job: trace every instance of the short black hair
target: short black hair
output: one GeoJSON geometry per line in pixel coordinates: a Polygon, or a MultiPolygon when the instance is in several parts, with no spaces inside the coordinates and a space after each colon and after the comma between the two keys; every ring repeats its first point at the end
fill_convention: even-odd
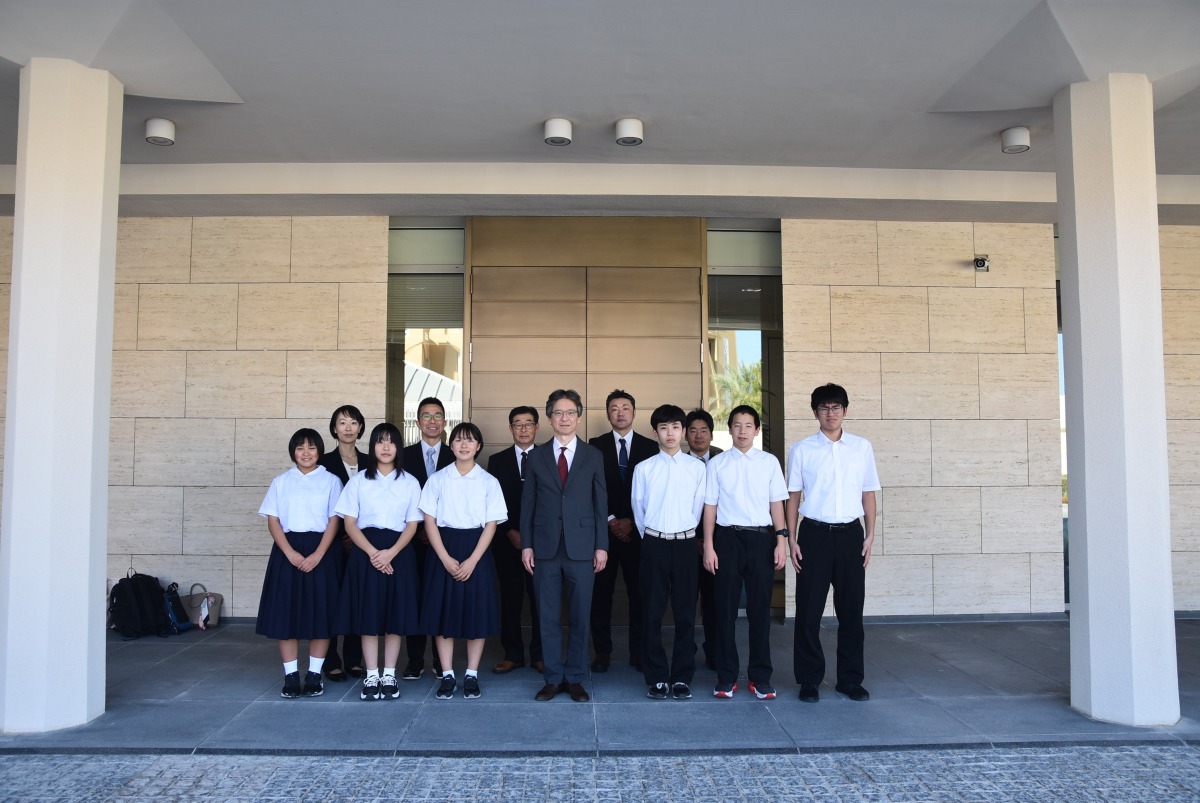
{"type": "Polygon", "coordinates": [[[811,408],[815,413],[821,404],[840,404],[845,408],[849,408],[849,402],[847,392],[842,386],[833,383],[829,383],[818,387],[813,390],[811,396],[811,408]]]}
{"type": "Polygon", "coordinates": [[[466,439],[472,440],[478,443],[481,449],[485,444],[482,433],[478,426],[467,420],[456,425],[451,431],[447,443],[452,444],[455,439],[466,436],[466,439]]]}
{"type": "Polygon", "coordinates": [[[565,398],[574,403],[578,415],[582,416],[583,412],[583,404],[579,393],[573,389],[557,389],[551,393],[548,397],[546,405],[546,412],[547,416],[551,416],[553,412],[553,407],[556,402],[565,398]]]}
{"type": "Polygon", "coordinates": [[[636,402],[633,396],[623,389],[615,389],[609,393],[604,404],[606,409],[611,405],[614,400],[621,399],[627,399],[635,410],[636,408],[636,402]]]}
{"type": "Polygon", "coordinates": [[[685,429],[690,427],[694,423],[698,421],[706,424],[711,433],[715,428],[714,420],[711,414],[701,408],[696,408],[687,414],[685,422],[685,429]]]}
{"type": "Polygon", "coordinates": [[[730,411],[727,421],[727,425],[732,429],[733,420],[736,415],[745,414],[752,416],[756,429],[761,427],[761,422],[759,412],[753,407],[749,405],[738,405],[730,411]]]}
{"type": "Polygon", "coordinates": [[[356,421],[360,427],[360,438],[365,430],[365,420],[362,413],[356,406],[350,405],[345,405],[334,410],[330,418],[329,429],[331,435],[337,440],[336,424],[338,418],[344,416],[356,421]]]}
{"type": "Polygon", "coordinates": [[[295,463],[295,452],[298,447],[306,443],[309,443],[316,447],[319,457],[324,455],[324,443],[319,433],[315,430],[311,428],[303,428],[296,431],[291,437],[288,448],[289,452],[289,458],[295,463]]]}
{"type": "Polygon", "coordinates": [[[423,407],[429,405],[434,405],[440,408],[444,417],[445,413],[445,408],[441,400],[436,397],[426,397],[420,401],[417,407],[418,412],[423,407]]]}
{"type": "Polygon", "coordinates": [[[370,438],[366,465],[365,476],[366,480],[373,480],[377,478],[377,460],[374,447],[380,442],[385,440],[394,444],[397,450],[397,458],[395,466],[396,472],[394,479],[398,479],[403,472],[402,461],[400,457],[400,453],[404,446],[402,433],[396,425],[388,422],[382,422],[373,428],[370,438]]]}
{"type": "Polygon", "coordinates": [[[535,424],[539,423],[540,418],[537,409],[531,406],[519,406],[513,408],[508,415],[508,421],[511,426],[515,418],[519,415],[527,414],[531,415],[535,424]]]}
{"type": "Polygon", "coordinates": [[[650,421],[652,428],[657,429],[659,425],[668,423],[677,422],[682,426],[685,426],[686,417],[685,413],[679,406],[670,404],[664,404],[656,408],[651,414],[650,421]]]}

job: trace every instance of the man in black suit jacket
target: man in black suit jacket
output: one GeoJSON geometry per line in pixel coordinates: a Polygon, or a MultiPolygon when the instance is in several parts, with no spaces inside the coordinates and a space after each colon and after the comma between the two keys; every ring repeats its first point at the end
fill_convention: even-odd
{"type": "MultiPolygon", "coordinates": [[[[436,471],[456,461],[452,451],[442,441],[446,425],[444,404],[436,397],[427,397],[419,403],[417,414],[421,437],[419,441],[404,448],[402,462],[404,471],[416,478],[423,489],[430,474],[430,466],[436,471]]],[[[417,680],[423,672],[425,648],[428,640],[426,634],[404,634],[406,638],[408,662],[402,673],[403,680],[417,680]]],[[[428,542],[423,525],[418,525],[418,532],[413,541],[415,557],[418,565],[418,581],[423,580],[425,563],[429,550],[428,542]]],[[[435,675],[440,675],[436,651],[432,649],[435,675]]]]}
{"type": "MultiPolygon", "coordinates": [[[[715,598],[714,575],[703,569],[703,552],[701,548],[699,558],[701,567],[698,586],[704,643],[705,662],[709,669],[716,669],[716,623],[717,619],[715,598]]],[[[714,423],[712,416],[705,410],[698,408],[687,414],[685,435],[688,445],[689,453],[706,464],[712,458],[724,451],[718,447],[711,446],[714,423]]],[[[702,548],[704,540],[698,539],[702,548]]]]}
{"type": "Polygon", "coordinates": [[[535,407],[519,406],[511,410],[508,417],[514,446],[492,455],[488,461],[487,469],[500,483],[508,513],[508,520],[500,523],[492,540],[491,547],[498,580],[500,600],[500,637],[504,658],[492,668],[495,674],[504,674],[524,665],[524,644],[521,626],[524,597],[529,597],[532,623],[532,633],[529,652],[531,665],[539,672],[543,672],[540,628],[532,580],[522,566],[520,516],[523,485],[538,429],[539,413],[535,407]]]}
{"type": "Polygon", "coordinates": [[[592,601],[591,622],[595,657],[591,666],[593,672],[606,672],[609,666],[613,647],[611,628],[611,613],[618,571],[622,573],[628,597],[629,651],[631,666],[641,670],[643,647],[639,570],[641,555],[641,535],[634,526],[631,493],[634,469],[640,461],[654,457],[658,451],[658,443],[633,431],[636,403],[633,397],[624,390],[616,389],[606,398],[606,411],[612,431],[590,439],[589,443],[603,453],[606,486],[608,493],[609,560],[605,569],[596,578],[592,601]]]}
{"type": "Polygon", "coordinates": [[[607,502],[603,459],[599,452],[575,436],[584,405],[575,390],[557,390],[549,395],[546,410],[556,437],[535,449],[529,461],[521,505],[521,527],[522,563],[533,576],[543,647],[545,685],[534,698],[546,702],[562,690],[579,703],[590,699],[582,684],[587,671],[587,632],[594,574],[604,569],[608,553],[607,502]],[[569,640],[565,664],[562,651],[561,608],[564,588],[568,599],[569,640]]]}

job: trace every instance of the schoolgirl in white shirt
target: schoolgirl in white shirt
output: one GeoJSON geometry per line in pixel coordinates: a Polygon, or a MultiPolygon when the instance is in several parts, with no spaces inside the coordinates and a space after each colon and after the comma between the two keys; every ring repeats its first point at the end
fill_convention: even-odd
{"type": "Polygon", "coordinates": [[[306,428],[296,431],[289,441],[289,454],[296,466],[273,479],[258,513],[268,521],[268,530],[274,542],[267,564],[256,625],[256,633],[278,640],[285,678],[281,694],[285,699],[323,694],[321,671],[334,628],[339,580],[337,561],[329,554],[340,521],[333,511],[342,488],[340,480],[318,464],[323,452],[323,442],[317,431],[306,428]],[[309,640],[309,663],[302,685],[298,672],[298,640],[309,640]]]}
{"type": "Polygon", "coordinates": [[[387,422],[376,425],[370,436],[367,468],[350,478],[334,510],[343,518],[345,530],[354,544],[349,555],[339,604],[338,633],[360,633],[366,674],[359,697],[364,700],[392,699],[399,696],[395,670],[401,647],[402,634],[418,631],[418,581],[415,558],[410,547],[420,517],[420,485],[396,462],[402,446],[402,435],[396,426],[387,422]],[[384,635],[384,670],[380,674],[378,640],[384,635]]]}
{"type": "Polygon", "coordinates": [[[478,670],[486,638],[498,632],[497,590],[492,556],[489,548],[497,523],[507,519],[508,514],[499,482],[474,462],[484,443],[481,431],[474,423],[462,422],[453,429],[448,442],[456,461],[428,478],[420,500],[430,547],[437,559],[426,561],[420,631],[434,636],[443,675],[435,697],[450,700],[458,686],[452,666],[454,638],[467,639],[467,668],[463,686],[464,698],[479,698],[478,670]]]}

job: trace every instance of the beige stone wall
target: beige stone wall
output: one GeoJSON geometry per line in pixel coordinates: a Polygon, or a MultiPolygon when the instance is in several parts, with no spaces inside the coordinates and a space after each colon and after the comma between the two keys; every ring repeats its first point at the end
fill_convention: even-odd
{"type": "Polygon", "coordinates": [[[1200,610],[1200,440],[1200,227],[1163,226],[1160,230],[1163,300],[1164,356],[1168,426],[1174,590],[1176,610],[1200,610]]]}
{"type": "MultiPolygon", "coordinates": [[[[807,398],[813,387],[831,381],[845,385],[852,401],[846,429],[873,440],[883,487],[874,556],[868,573],[866,613],[899,615],[1060,611],[1064,609],[1053,231],[1049,225],[783,220],[782,228],[788,445],[816,429],[807,398]],[[991,271],[977,273],[969,262],[976,252],[990,255],[991,271]]],[[[793,610],[794,576],[789,575],[789,610],[793,610]]]]}
{"type": "Polygon", "coordinates": [[[130,567],[185,586],[196,580],[225,595],[225,615],[255,616],[270,538],[257,511],[270,479],[290,466],[286,441],[298,427],[313,426],[332,448],[327,416],[337,404],[356,403],[372,426],[383,418],[386,332],[387,218],[231,217],[227,218],[130,218],[119,220],[115,309],[110,470],[109,577],[120,577],[130,567]]]}

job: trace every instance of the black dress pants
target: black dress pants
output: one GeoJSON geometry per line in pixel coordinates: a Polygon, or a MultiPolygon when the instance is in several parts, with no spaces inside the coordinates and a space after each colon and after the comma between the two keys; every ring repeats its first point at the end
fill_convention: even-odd
{"type": "Polygon", "coordinates": [[[736,528],[717,525],[714,532],[714,547],[718,560],[718,568],[714,580],[717,614],[717,682],[721,685],[736,683],[739,675],[739,658],[735,641],[735,626],[743,584],[745,588],[749,638],[748,679],[756,684],[769,684],[773,671],[770,653],[770,605],[774,572],[774,553],[777,537],[771,528],[736,528]]]}
{"type": "Polygon", "coordinates": [[[697,593],[698,567],[695,557],[696,538],[670,540],[647,535],[642,544],[642,562],[640,576],[643,613],[644,655],[644,677],[648,685],[681,682],[691,684],[695,668],[695,617],[697,593]],[[661,636],[663,617],[669,600],[674,620],[674,637],[671,663],[669,667],[661,636]]]}
{"type": "Polygon", "coordinates": [[[520,558],[520,551],[513,546],[507,535],[498,533],[493,539],[491,548],[496,569],[500,603],[500,637],[504,659],[522,666],[525,662],[524,643],[522,628],[522,615],[524,600],[528,596],[532,623],[532,635],[529,648],[529,663],[542,660],[542,652],[538,610],[534,597],[532,576],[525,570],[520,558]]]}
{"type": "Polygon", "coordinates": [[[865,571],[862,554],[864,534],[860,521],[833,525],[802,518],[798,532],[798,542],[802,554],[801,569],[797,576],[797,586],[794,649],[795,680],[801,685],[819,685],[825,676],[825,659],[820,640],[821,620],[829,590],[832,584],[834,607],[838,622],[837,651],[837,685],[860,685],[864,676],[864,648],[863,611],[865,591],[865,571]]]}
{"type": "Polygon", "coordinates": [[[640,659],[643,640],[642,633],[642,614],[639,576],[641,557],[641,539],[635,529],[631,533],[631,541],[626,542],[610,537],[606,568],[595,576],[590,622],[594,649],[597,654],[609,654],[613,653],[612,626],[612,610],[618,570],[622,573],[629,599],[629,651],[631,661],[640,659]]]}

